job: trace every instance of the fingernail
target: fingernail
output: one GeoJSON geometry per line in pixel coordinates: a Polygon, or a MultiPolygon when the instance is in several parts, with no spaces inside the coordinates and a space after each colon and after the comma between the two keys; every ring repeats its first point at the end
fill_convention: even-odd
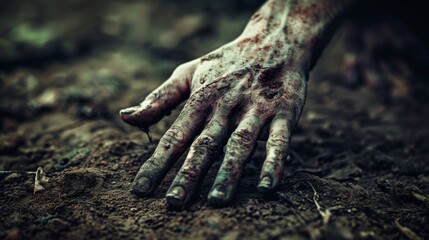
{"type": "Polygon", "coordinates": [[[132,185],[132,190],[135,194],[140,195],[146,195],[149,191],[151,186],[151,182],[149,178],[145,177],[141,177],[135,180],[134,181],[132,185]]]}
{"type": "Polygon", "coordinates": [[[171,189],[170,189],[166,195],[167,200],[170,205],[177,206],[182,205],[186,197],[186,193],[182,186],[176,186],[171,189]]]}
{"type": "Polygon", "coordinates": [[[210,195],[215,198],[221,199],[225,199],[226,197],[226,189],[223,185],[219,184],[211,191],[210,195]]]}
{"type": "Polygon", "coordinates": [[[258,189],[262,191],[271,190],[272,185],[272,181],[271,177],[267,176],[263,177],[260,181],[259,186],[258,184],[258,189]]]}
{"type": "Polygon", "coordinates": [[[119,114],[122,115],[127,115],[133,113],[135,110],[135,108],[128,108],[120,110],[119,114]]]}

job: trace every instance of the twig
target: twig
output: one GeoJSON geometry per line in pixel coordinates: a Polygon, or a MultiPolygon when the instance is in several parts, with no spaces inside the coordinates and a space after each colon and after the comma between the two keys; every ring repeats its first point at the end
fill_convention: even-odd
{"type": "Polygon", "coordinates": [[[0,171],[0,174],[9,174],[13,173],[24,174],[33,174],[35,175],[34,190],[33,192],[34,194],[39,191],[44,190],[44,188],[42,185],[42,183],[44,183],[48,182],[49,178],[46,177],[45,173],[41,167],[40,168],[39,166],[35,172],[31,171],[0,171]]]}
{"type": "Polygon", "coordinates": [[[37,193],[35,192],[41,191],[45,189],[42,185],[42,183],[45,183],[49,181],[49,178],[47,178],[42,168],[40,167],[38,167],[36,171],[35,178],[34,189],[33,194],[37,193]]]}
{"type": "Polygon", "coordinates": [[[412,194],[414,198],[425,203],[428,207],[429,205],[429,196],[418,193],[413,191],[412,194]]]}
{"type": "Polygon", "coordinates": [[[331,209],[332,208],[328,208],[323,211],[321,208],[320,203],[319,205],[318,200],[319,196],[317,192],[313,186],[310,182],[307,182],[311,187],[313,190],[313,201],[319,213],[322,218],[323,225],[326,225],[329,221],[330,217],[332,216],[331,209]]]}
{"type": "Polygon", "coordinates": [[[8,171],[2,170],[4,171],[0,171],[0,174],[9,174],[13,173],[24,174],[36,174],[36,172],[34,171],[12,171],[14,170],[10,171],[8,171]]]}
{"type": "Polygon", "coordinates": [[[395,221],[395,225],[401,232],[402,233],[411,240],[418,240],[423,239],[420,237],[410,229],[408,227],[402,226],[399,222],[397,218],[395,221]]]}

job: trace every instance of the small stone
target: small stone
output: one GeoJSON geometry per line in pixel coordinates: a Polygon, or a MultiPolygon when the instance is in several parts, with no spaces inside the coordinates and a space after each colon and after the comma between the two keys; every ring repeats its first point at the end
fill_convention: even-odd
{"type": "Polygon", "coordinates": [[[53,218],[49,220],[48,219],[47,226],[49,229],[53,229],[56,232],[62,232],[68,229],[69,227],[69,223],[59,218],[53,218]]]}
{"type": "Polygon", "coordinates": [[[119,168],[119,164],[117,163],[115,164],[110,168],[114,171],[117,171],[119,168]]]}
{"type": "Polygon", "coordinates": [[[219,223],[222,222],[220,217],[218,216],[212,216],[207,219],[207,223],[208,227],[212,230],[217,230],[219,227],[219,223]]]}
{"type": "Polygon", "coordinates": [[[220,239],[223,240],[234,240],[239,239],[240,233],[239,231],[232,231],[227,233],[220,239]]]}
{"type": "Polygon", "coordinates": [[[86,192],[89,192],[95,188],[101,187],[104,181],[104,174],[99,170],[95,168],[87,168],[85,169],[78,169],[69,171],[64,174],[62,181],[62,191],[69,196],[73,196],[82,194],[86,192]]]}
{"type": "Polygon", "coordinates": [[[53,107],[58,101],[58,93],[56,90],[52,89],[47,89],[41,94],[37,97],[36,102],[37,106],[40,107],[53,107]]]}
{"type": "Polygon", "coordinates": [[[4,178],[4,182],[10,183],[19,181],[22,177],[22,174],[16,173],[12,173],[8,175],[4,178]]]}

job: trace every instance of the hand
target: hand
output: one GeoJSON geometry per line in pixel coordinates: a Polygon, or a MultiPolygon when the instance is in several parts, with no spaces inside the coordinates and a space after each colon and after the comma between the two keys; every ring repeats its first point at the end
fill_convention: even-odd
{"type": "Polygon", "coordinates": [[[144,196],[150,194],[155,190],[174,163],[191,144],[189,153],[166,195],[167,201],[170,205],[179,206],[186,204],[195,193],[199,184],[213,161],[226,143],[226,149],[223,161],[208,197],[209,203],[213,205],[223,205],[231,199],[235,191],[245,163],[252,153],[259,135],[264,126],[269,126],[267,145],[267,156],[262,168],[258,189],[263,192],[274,190],[282,178],[284,161],[287,157],[292,130],[299,118],[305,100],[306,86],[306,76],[299,65],[298,54],[294,54],[294,47],[286,44],[284,34],[263,38],[257,34],[250,37],[241,37],[234,41],[203,57],[179,66],[165,83],[153,92],[138,106],[125,109],[120,112],[122,119],[126,122],[144,129],[155,123],[183,100],[190,96],[178,118],[161,139],[153,155],[141,167],[132,185],[133,193],[144,196]]]}
{"type": "Polygon", "coordinates": [[[327,41],[332,34],[337,16],[350,4],[351,0],[320,0],[298,1],[269,0],[253,16],[242,34],[237,39],[198,59],[179,66],[168,80],[152,93],[138,106],[125,109],[120,112],[122,119],[128,123],[144,129],[155,123],[183,100],[188,99],[178,118],[161,139],[153,155],[143,164],[133,182],[132,189],[136,194],[144,196],[153,193],[168,171],[191,144],[189,152],[166,195],[168,204],[175,206],[185,206],[196,192],[199,184],[218,154],[226,143],[224,158],[208,197],[209,204],[217,206],[227,204],[232,198],[246,162],[251,157],[255,144],[263,129],[268,129],[267,155],[261,171],[258,189],[262,192],[272,191],[277,187],[282,177],[284,162],[288,154],[292,131],[299,119],[305,100],[308,73],[316,61],[327,41]]]}

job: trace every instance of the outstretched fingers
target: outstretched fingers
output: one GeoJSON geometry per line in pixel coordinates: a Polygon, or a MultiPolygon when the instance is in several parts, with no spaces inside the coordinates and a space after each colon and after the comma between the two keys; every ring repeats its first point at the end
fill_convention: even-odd
{"type": "Polygon", "coordinates": [[[166,174],[187,148],[191,140],[195,137],[195,133],[200,129],[205,119],[204,105],[198,107],[187,104],[175,122],[161,139],[154,153],[141,167],[132,184],[132,190],[135,194],[143,196],[151,194],[159,185],[166,174]]]}
{"type": "Polygon", "coordinates": [[[179,66],[173,73],[171,77],[146,97],[144,101],[137,106],[127,108],[120,111],[121,119],[129,124],[143,128],[147,128],[157,122],[189,96],[190,92],[190,83],[197,64],[197,59],[179,66]]]}
{"type": "Polygon", "coordinates": [[[227,143],[225,157],[219,170],[212,188],[209,193],[208,200],[209,204],[216,206],[224,205],[231,200],[235,192],[237,185],[242,173],[245,162],[250,156],[253,151],[259,133],[264,123],[262,119],[254,112],[248,112],[233,133],[227,143]]]}
{"type": "Polygon", "coordinates": [[[193,143],[183,164],[166,195],[167,202],[170,206],[181,207],[187,204],[195,194],[200,183],[210,167],[212,163],[220,154],[227,138],[229,130],[232,125],[231,117],[233,110],[244,96],[239,92],[234,92],[231,94],[227,94],[217,101],[213,116],[210,119],[205,128],[199,136],[193,143]]]}
{"type": "Polygon", "coordinates": [[[175,178],[171,186],[166,195],[167,202],[170,206],[179,207],[188,203],[197,190],[199,184],[215,158],[222,149],[227,133],[227,129],[228,119],[226,115],[215,113],[215,114],[201,134],[193,143],[185,161],[175,178]]]}
{"type": "Polygon", "coordinates": [[[284,116],[278,115],[272,120],[266,147],[266,159],[263,165],[258,186],[258,190],[262,192],[269,192],[275,189],[278,185],[282,178],[284,163],[288,155],[291,136],[291,121],[284,116]]]}

